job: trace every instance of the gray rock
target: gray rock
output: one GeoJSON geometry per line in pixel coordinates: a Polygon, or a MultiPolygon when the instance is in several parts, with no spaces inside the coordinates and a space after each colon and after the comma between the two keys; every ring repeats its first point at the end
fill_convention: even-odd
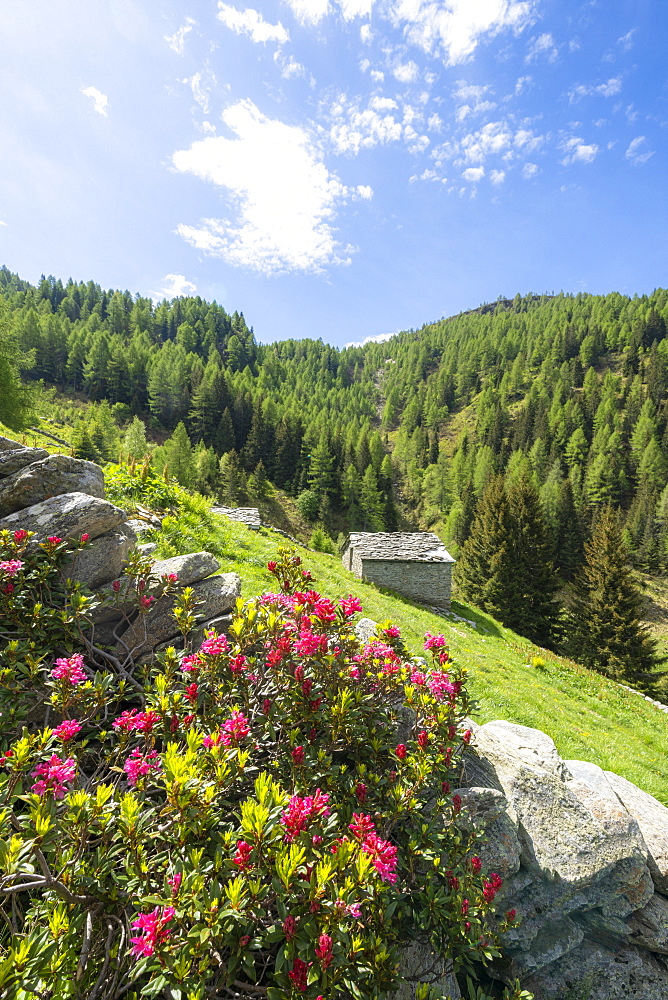
{"type": "Polygon", "coordinates": [[[0,450],[0,478],[5,478],[33,463],[47,458],[49,454],[47,450],[40,448],[17,447],[19,448],[3,451],[0,450]]]}
{"type": "Polygon", "coordinates": [[[18,442],[12,439],[2,436],[0,436],[0,452],[21,449],[25,446],[18,442]]]}
{"type": "Polygon", "coordinates": [[[156,551],[157,547],[157,543],[143,543],[136,546],[138,552],[143,555],[152,555],[156,551]]]}
{"type": "Polygon", "coordinates": [[[474,853],[480,857],[485,871],[494,871],[505,880],[519,870],[520,866],[521,847],[518,839],[517,824],[511,820],[506,811],[507,803],[502,793],[492,788],[471,787],[455,789],[462,801],[462,806],[457,823],[459,827],[468,832],[478,831],[474,853]]]}
{"type": "Polygon", "coordinates": [[[652,796],[638,788],[626,779],[611,772],[605,772],[610,784],[622,804],[637,821],[641,833],[648,850],[648,866],[657,889],[661,892],[668,893],[668,809],[652,796]]]}
{"type": "Polygon", "coordinates": [[[630,936],[630,943],[657,953],[668,955],[668,901],[657,893],[653,895],[645,907],[635,912],[628,922],[628,929],[630,936]]]}
{"type": "Polygon", "coordinates": [[[0,519],[0,529],[7,529],[13,531],[20,528],[35,532],[37,540],[45,540],[49,535],[78,540],[83,533],[88,533],[92,539],[114,529],[126,519],[126,512],[107,501],[77,491],[53,497],[0,519]]]}
{"type": "MultiPolygon", "coordinates": [[[[179,634],[173,615],[174,595],[166,595],[156,601],[149,614],[139,616],[123,635],[119,652],[122,656],[127,652],[138,658],[168,640],[179,634]]],[[[210,620],[232,609],[241,591],[240,577],[235,573],[228,573],[197,582],[192,586],[196,596],[201,603],[197,610],[196,616],[199,623],[210,620]]]]}
{"type": "Polygon", "coordinates": [[[41,461],[36,462],[0,481],[0,516],[4,516],[47,499],[74,491],[100,498],[104,498],[104,478],[101,468],[93,463],[61,455],[51,455],[41,461]]]}
{"type": "Polygon", "coordinates": [[[416,994],[416,986],[422,982],[428,982],[453,1000],[460,1000],[461,994],[454,974],[447,972],[444,963],[436,957],[427,944],[420,941],[412,941],[402,947],[400,953],[400,966],[399,975],[401,984],[396,992],[391,994],[392,1000],[415,1000],[416,994]]]}
{"type": "Polygon", "coordinates": [[[139,537],[152,531],[155,530],[155,526],[140,519],[135,518],[128,521],[138,538],[139,537]]]}
{"type": "Polygon", "coordinates": [[[209,552],[201,551],[154,562],[151,572],[151,579],[157,583],[163,575],[175,573],[181,586],[189,586],[194,583],[203,580],[219,570],[219,560],[209,552]]]}
{"type": "Polygon", "coordinates": [[[366,643],[377,637],[377,630],[378,626],[376,622],[368,618],[361,618],[355,623],[354,630],[359,642],[366,643]]]}
{"type": "Polygon", "coordinates": [[[498,720],[487,723],[479,729],[479,733],[492,734],[504,745],[506,751],[532,767],[538,767],[565,781],[569,776],[568,769],[558,752],[556,746],[550,737],[538,730],[503,720],[498,720]]]}
{"type": "Polygon", "coordinates": [[[579,915],[577,920],[583,928],[588,939],[613,950],[617,949],[628,943],[630,931],[627,922],[620,917],[616,916],[606,915],[601,910],[592,910],[579,915]]]}
{"type": "Polygon", "coordinates": [[[524,988],[533,991],[537,1000],[564,1000],[571,997],[575,1000],[642,1000],[665,1000],[668,995],[668,971],[662,962],[647,952],[629,946],[616,952],[585,940],[582,944],[559,959],[523,979],[522,984],[524,988]]]}
{"type": "Polygon", "coordinates": [[[120,576],[127,562],[128,556],[136,543],[136,537],[127,523],[113,531],[97,537],[89,545],[68,557],[63,569],[64,574],[74,580],[83,583],[91,589],[95,589],[120,576]]]}
{"type": "Polygon", "coordinates": [[[551,921],[543,926],[532,941],[528,950],[514,957],[514,966],[517,973],[521,976],[527,969],[539,969],[551,964],[579,945],[583,940],[585,935],[582,928],[567,916],[563,918],[551,921]]]}

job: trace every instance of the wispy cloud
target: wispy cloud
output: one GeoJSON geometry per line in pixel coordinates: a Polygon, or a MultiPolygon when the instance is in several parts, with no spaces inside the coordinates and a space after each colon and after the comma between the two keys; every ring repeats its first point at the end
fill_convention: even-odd
{"type": "Polygon", "coordinates": [[[234,134],[234,138],[210,137],[192,144],[189,149],[174,152],[172,159],[175,169],[227,189],[238,214],[235,220],[206,218],[196,226],[180,224],[176,230],[184,240],[204,253],[223,258],[230,264],[255,270],[268,275],[291,271],[319,271],[329,264],[349,262],[352,248],[341,246],[337,241],[332,223],[338,207],[352,197],[366,198],[369,193],[367,187],[347,188],[326,166],[312,136],[302,128],[268,118],[249,100],[243,100],[226,109],[222,115],[224,123],[234,134]]]}
{"type": "Polygon", "coordinates": [[[394,24],[402,28],[407,42],[420,48],[426,53],[442,57],[449,66],[465,62],[470,59],[481,41],[492,38],[507,29],[518,33],[532,23],[536,7],[536,0],[485,0],[481,3],[470,0],[450,0],[445,4],[439,0],[393,0],[390,6],[390,16],[394,24]]]}
{"type": "Polygon", "coordinates": [[[601,96],[606,98],[618,95],[622,89],[622,77],[613,77],[598,85],[590,84],[579,84],[572,87],[568,92],[569,99],[570,103],[574,103],[587,96],[601,96]]]}
{"type": "Polygon", "coordinates": [[[373,95],[363,107],[359,98],[350,99],[341,93],[326,112],[326,118],[329,122],[328,137],[336,152],[356,156],[361,150],[403,141],[412,152],[419,152],[429,145],[429,138],[415,127],[422,125],[423,112],[409,104],[400,105],[395,99],[373,95]]]}
{"type": "Polygon", "coordinates": [[[307,24],[317,24],[330,12],[330,7],[329,0],[285,0],[295,17],[301,22],[307,24]]]}
{"type": "Polygon", "coordinates": [[[586,144],[581,137],[571,136],[562,141],[560,148],[564,154],[562,161],[563,165],[567,166],[580,163],[587,164],[592,163],[600,151],[598,144],[586,144]]]}
{"type": "Polygon", "coordinates": [[[399,330],[392,333],[385,333],[374,336],[369,336],[358,342],[350,342],[345,345],[346,348],[361,347],[371,343],[382,343],[386,342],[398,334],[399,330]]]}
{"type": "Polygon", "coordinates": [[[544,33],[532,40],[528,50],[525,59],[527,63],[545,60],[550,63],[555,62],[558,57],[558,49],[551,33],[544,33]]]}
{"type": "Polygon", "coordinates": [[[632,140],[626,150],[625,157],[632,165],[637,166],[644,164],[654,155],[654,151],[647,149],[647,140],[645,136],[638,136],[632,140]]]}
{"type": "Polygon", "coordinates": [[[207,114],[211,111],[210,104],[210,98],[211,92],[216,84],[216,78],[209,70],[196,73],[191,77],[184,78],[181,82],[190,87],[194,99],[204,113],[207,114]]]}
{"type": "Polygon", "coordinates": [[[85,88],[80,88],[80,92],[85,96],[89,98],[93,101],[93,107],[96,112],[103,116],[107,117],[107,109],[109,104],[108,97],[98,89],[93,86],[90,86],[85,88]]]}
{"type": "Polygon", "coordinates": [[[538,174],[539,170],[537,164],[531,162],[527,162],[522,169],[522,175],[524,179],[530,179],[534,177],[538,174]]]}
{"type": "Polygon", "coordinates": [[[275,60],[281,68],[281,76],[285,79],[290,79],[296,77],[302,77],[306,76],[306,69],[304,65],[298,61],[291,55],[285,57],[280,49],[275,52],[275,60]]]}
{"type": "Polygon", "coordinates": [[[392,73],[396,80],[401,83],[407,84],[415,82],[419,75],[419,69],[417,64],[411,60],[405,63],[399,63],[392,69],[392,73]]]}
{"type": "Polygon", "coordinates": [[[197,290],[195,283],[191,282],[183,275],[171,273],[164,276],[163,281],[163,287],[157,292],[151,293],[153,298],[161,299],[165,298],[169,299],[182,296],[194,295],[197,290]]]}
{"type": "Polygon", "coordinates": [[[623,51],[629,51],[633,47],[634,41],[634,37],[637,32],[638,28],[633,28],[618,39],[617,43],[623,51]]]}
{"type": "Polygon", "coordinates": [[[217,18],[230,29],[239,34],[245,34],[255,43],[274,42],[278,44],[285,44],[289,39],[289,33],[280,22],[273,24],[266,21],[258,11],[252,8],[241,10],[219,0],[217,18]]]}
{"type": "Polygon", "coordinates": [[[493,185],[498,186],[502,184],[505,180],[506,174],[504,170],[493,169],[490,173],[490,179],[493,185]]]}
{"type": "Polygon", "coordinates": [[[454,99],[458,105],[455,115],[457,121],[461,122],[471,115],[476,114],[483,114],[496,108],[496,103],[486,98],[491,89],[489,85],[470,85],[463,81],[458,81],[454,93],[454,99]]]}
{"type": "Polygon", "coordinates": [[[468,168],[462,172],[463,179],[470,183],[478,183],[485,175],[485,168],[482,166],[468,168]]]}
{"type": "Polygon", "coordinates": [[[187,35],[191,32],[193,27],[196,23],[193,18],[187,17],[184,25],[179,28],[172,36],[164,36],[165,40],[173,51],[182,56],[184,53],[185,40],[187,35]]]}

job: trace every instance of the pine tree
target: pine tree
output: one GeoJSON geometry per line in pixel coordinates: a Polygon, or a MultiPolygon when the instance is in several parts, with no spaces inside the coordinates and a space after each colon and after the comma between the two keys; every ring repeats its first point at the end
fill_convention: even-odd
{"type": "Polygon", "coordinates": [[[148,450],[145,425],[142,420],[135,416],[124,436],[122,448],[123,452],[131,459],[143,459],[148,450]]]}
{"type": "Polygon", "coordinates": [[[585,563],[575,579],[572,589],[569,615],[570,631],[566,644],[567,651],[581,663],[616,679],[623,680],[642,687],[647,687],[658,662],[656,641],[651,638],[648,627],[643,623],[643,603],[640,591],[634,582],[623,537],[620,515],[608,504],[598,512],[595,518],[590,541],[585,546],[585,563]]]}

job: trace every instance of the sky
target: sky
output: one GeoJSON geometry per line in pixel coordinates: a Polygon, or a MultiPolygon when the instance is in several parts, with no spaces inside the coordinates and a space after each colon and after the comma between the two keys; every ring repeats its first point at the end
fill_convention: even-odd
{"type": "Polygon", "coordinates": [[[516,293],[570,292],[645,294],[667,285],[668,4],[663,0],[165,0],[0,0],[0,263],[34,283],[43,274],[96,282],[156,299],[194,293],[243,314],[261,342],[312,336],[338,347],[408,329],[516,293]]]}

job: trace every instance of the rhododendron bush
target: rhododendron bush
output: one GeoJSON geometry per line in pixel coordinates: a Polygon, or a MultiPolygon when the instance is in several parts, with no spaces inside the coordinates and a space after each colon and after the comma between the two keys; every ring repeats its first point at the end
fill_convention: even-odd
{"type": "MultiPolygon", "coordinates": [[[[400,943],[420,936],[454,968],[464,971],[498,953],[488,920],[501,879],[484,872],[468,838],[455,826],[460,800],[454,792],[459,758],[469,736],[462,722],[469,708],[463,672],[451,662],[442,636],[426,636],[424,659],[409,660],[396,627],[381,627],[371,641],[359,641],[353,625],[361,604],[351,595],[334,602],[320,595],[294,554],[284,550],[270,568],[276,580],[273,591],[238,606],[226,636],[211,634],[192,647],[192,591],[176,598],[186,648],[168,650],[149,663],[117,668],[87,636],[96,601],[57,579],[64,542],[35,543],[4,533],[0,556],[1,621],[11,624],[2,635],[0,682],[11,710],[0,718],[0,995],[28,1000],[244,997],[289,1000],[296,998],[381,998],[397,985],[400,943]],[[32,705],[22,729],[19,707],[22,697],[32,705]],[[38,596],[51,609],[45,621],[34,607],[38,596]],[[34,690],[42,691],[41,715],[34,712],[34,690]]],[[[128,579],[136,595],[135,614],[148,614],[136,564],[128,579]]],[[[426,977],[419,995],[439,998],[426,977]]]]}

